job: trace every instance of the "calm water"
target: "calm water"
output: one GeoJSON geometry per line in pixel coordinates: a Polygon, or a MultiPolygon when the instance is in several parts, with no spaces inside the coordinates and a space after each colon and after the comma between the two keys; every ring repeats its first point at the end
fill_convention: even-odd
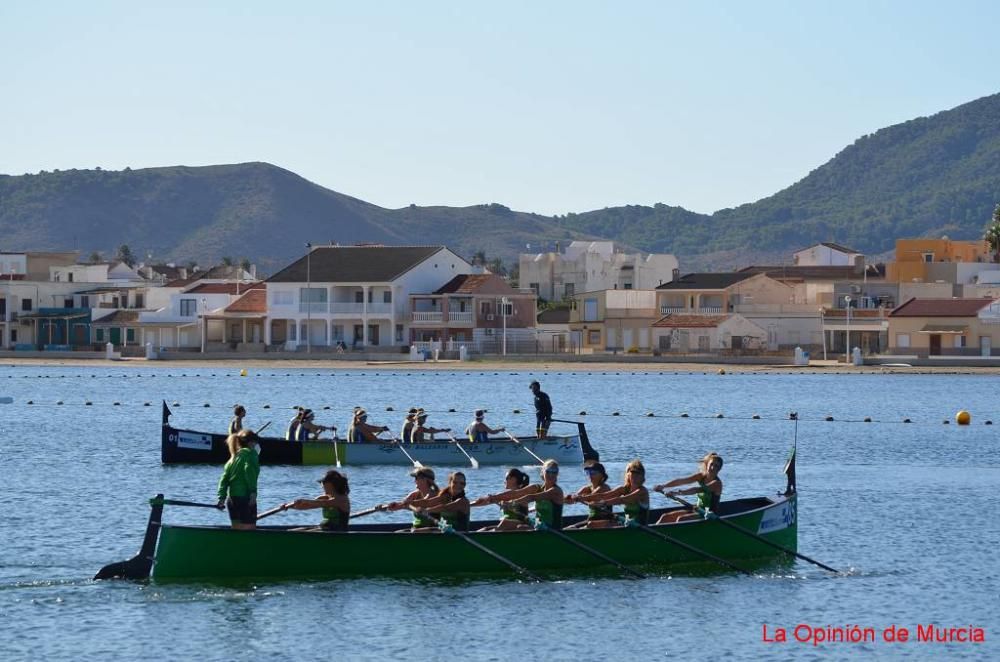
{"type": "MultiPolygon", "coordinates": [[[[1000,405],[997,378],[984,376],[609,373],[337,371],[263,370],[241,379],[236,370],[169,368],[0,368],[0,395],[15,399],[0,410],[0,659],[300,659],[321,656],[355,659],[603,659],[725,656],[738,659],[839,658],[861,654],[888,657],[997,659],[1000,630],[1000,522],[1000,405]],[[364,405],[374,421],[399,429],[399,411],[416,404],[434,412],[431,424],[463,428],[477,406],[490,409],[488,422],[527,434],[533,426],[530,401],[528,380],[539,378],[561,417],[587,410],[588,430],[615,481],[630,458],[642,457],[652,482],[691,472],[703,452],[716,449],[727,461],[723,474],[728,498],[772,493],[784,487],[781,466],[794,435],[786,413],[799,411],[800,551],[850,573],[836,578],[802,562],[752,578],[732,576],[578,580],[536,585],[501,580],[463,583],[379,580],[267,584],[242,589],[90,581],[103,564],[130,557],[138,547],[148,511],[145,500],[158,491],[179,499],[214,501],[217,467],[163,467],[159,461],[159,399],[174,403],[175,425],[221,430],[235,401],[248,405],[248,423],[283,429],[291,406],[303,403],[343,429],[351,406],[364,405]],[[762,643],[762,626],[792,628],[801,623],[817,626],[909,627],[928,624],[986,627],[986,644],[768,644],[762,643]],[[975,416],[970,427],[941,424],[964,407],[975,416]]],[[[354,509],[406,494],[412,483],[402,468],[350,468],[354,509]]],[[[315,492],[319,467],[265,467],[260,480],[261,509],[315,492]]],[[[500,488],[502,467],[468,472],[470,496],[500,488]]],[[[210,510],[173,508],[166,512],[167,521],[223,523],[225,516],[210,510]]],[[[316,511],[277,515],[286,523],[314,521],[316,511]]],[[[577,489],[585,475],[564,469],[563,487],[577,489]]]]}

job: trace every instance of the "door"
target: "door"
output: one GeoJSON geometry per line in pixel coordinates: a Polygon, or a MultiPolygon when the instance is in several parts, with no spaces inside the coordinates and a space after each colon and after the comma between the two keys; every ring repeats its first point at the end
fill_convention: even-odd
{"type": "Polygon", "coordinates": [[[633,344],[633,329],[623,329],[623,348],[627,351],[632,348],[633,344]]]}
{"type": "Polygon", "coordinates": [[[121,329],[117,327],[113,327],[109,329],[109,340],[112,344],[116,346],[121,344],[121,329]]]}
{"type": "Polygon", "coordinates": [[[606,331],[606,349],[612,349],[617,347],[616,343],[617,339],[616,333],[618,329],[612,328],[608,328],[606,331]]]}
{"type": "Polygon", "coordinates": [[[379,330],[380,326],[377,324],[368,324],[368,339],[370,345],[379,346],[379,330]]]}
{"type": "Polygon", "coordinates": [[[982,357],[991,357],[991,336],[980,336],[980,348],[982,357]]]}
{"type": "Polygon", "coordinates": [[[941,354],[941,336],[938,334],[932,334],[929,339],[930,343],[929,351],[929,355],[936,356],[941,354]]]}

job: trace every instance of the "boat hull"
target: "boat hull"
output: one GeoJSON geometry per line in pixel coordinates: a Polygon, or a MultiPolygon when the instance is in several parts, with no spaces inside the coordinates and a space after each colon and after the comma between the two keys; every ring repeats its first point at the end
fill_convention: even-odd
{"type": "MultiPolygon", "coordinates": [[[[197,581],[323,580],[345,577],[445,577],[510,574],[510,569],[456,535],[436,532],[424,535],[396,533],[400,524],[356,526],[346,533],[294,530],[288,527],[262,527],[250,532],[218,527],[164,525],[159,535],[152,577],[160,582],[197,581]]],[[[592,574],[614,569],[603,561],[548,531],[469,533],[470,538],[528,570],[549,575],[592,574]]],[[[669,572],[686,569],[715,572],[721,568],[699,555],[669,543],[636,527],[596,530],[567,530],[563,533],[625,565],[669,572]]],[[[697,520],[652,528],[691,546],[746,567],[773,560],[782,553],[717,521],[697,520]]],[[[722,513],[725,520],[794,551],[797,544],[797,504],[794,496],[751,499],[723,503],[722,513]]]]}
{"type": "MultiPolygon", "coordinates": [[[[320,441],[292,442],[276,438],[260,437],[260,462],[264,465],[335,465],[338,459],[342,465],[392,465],[409,466],[411,462],[396,443],[347,443],[343,441],[320,441]]],[[[524,448],[507,439],[496,439],[485,442],[459,442],[466,451],[482,465],[500,465],[515,466],[537,464],[536,460],[524,447],[544,459],[554,459],[561,464],[579,464],[583,462],[583,452],[579,435],[544,438],[527,438],[520,440],[524,448]]],[[[166,464],[223,464],[230,458],[225,435],[179,429],[164,425],[161,439],[161,461],[166,464]]],[[[468,466],[471,462],[452,441],[405,444],[406,453],[427,466],[468,466]]]]}

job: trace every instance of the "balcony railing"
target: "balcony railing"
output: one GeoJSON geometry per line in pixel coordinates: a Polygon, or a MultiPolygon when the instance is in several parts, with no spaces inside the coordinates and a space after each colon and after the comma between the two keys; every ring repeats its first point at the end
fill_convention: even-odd
{"type": "Polygon", "coordinates": [[[327,313],[327,302],[311,302],[313,303],[299,302],[299,313],[327,313]]]}
{"type": "Polygon", "coordinates": [[[442,312],[412,312],[412,322],[418,323],[422,322],[427,323],[442,323],[444,316],[442,312]]]}
{"type": "Polygon", "coordinates": [[[448,317],[449,322],[460,323],[470,323],[474,322],[474,313],[471,311],[461,312],[449,311],[448,317]]]}
{"type": "MultiPolygon", "coordinates": [[[[329,305],[329,312],[333,314],[348,314],[357,316],[361,316],[365,310],[365,304],[356,302],[331,302],[329,305]]],[[[376,303],[372,302],[367,304],[367,314],[371,315],[380,314],[380,315],[392,313],[392,303],[376,303]]]]}
{"type": "Polygon", "coordinates": [[[683,313],[686,309],[682,306],[677,306],[662,305],[660,308],[660,315],[666,315],[674,313],[683,313]]]}

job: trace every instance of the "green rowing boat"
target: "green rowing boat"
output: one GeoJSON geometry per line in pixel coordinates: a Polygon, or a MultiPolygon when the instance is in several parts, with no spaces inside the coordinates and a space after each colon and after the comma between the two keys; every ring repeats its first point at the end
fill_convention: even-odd
{"type": "MultiPolygon", "coordinates": [[[[797,546],[797,502],[795,492],[783,495],[722,501],[717,512],[721,519],[696,519],[668,525],[553,531],[474,532],[494,522],[472,522],[469,534],[397,534],[403,524],[352,525],[348,532],[328,532],[284,526],[263,526],[249,532],[218,526],[161,525],[163,495],[154,499],[143,547],[135,558],[104,567],[96,578],[154,579],[159,582],[190,581],[231,582],[274,580],[322,580],[347,577],[449,577],[509,575],[512,567],[546,575],[592,574],[614,568],[599,556],[654,572],[724,568],[719,559],[744,567],[770,562],[785,554],[773,544],[794,552],[797,546]]],[[[652,522],[671,508],[650,512],[652,522]]],[[[563,522],[570,524],[583,517],[566,517],[563,522]]]]}

